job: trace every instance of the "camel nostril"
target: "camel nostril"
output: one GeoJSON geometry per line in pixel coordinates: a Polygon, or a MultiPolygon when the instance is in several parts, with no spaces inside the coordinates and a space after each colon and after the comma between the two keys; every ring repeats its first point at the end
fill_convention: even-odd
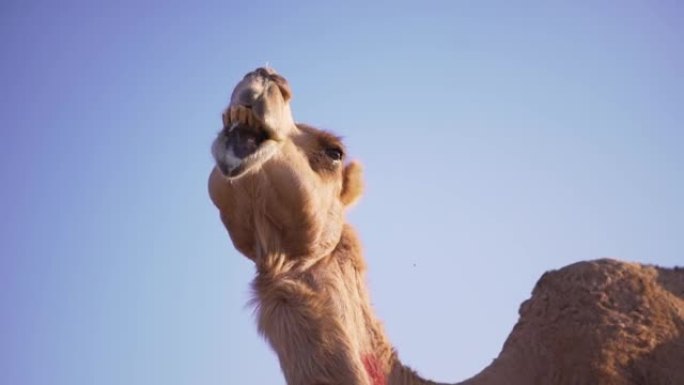
{"type": "Polygon", "coordinates": [[[275,73],[273,70],[264,67],[260,67],[248,73],[242,78],[245,79],[256,76],[265,77],[267,77],[266,78],[275,73]]]}
{"type": "Polygon", "coordinates": [[[260,67],[258,68],[247,75],[248,76],[252,75],[253,76],[258,76],[266,78],[270,78],[271,76],[276,75],[276,72],[272,69],[264,67],[260,67]]]}

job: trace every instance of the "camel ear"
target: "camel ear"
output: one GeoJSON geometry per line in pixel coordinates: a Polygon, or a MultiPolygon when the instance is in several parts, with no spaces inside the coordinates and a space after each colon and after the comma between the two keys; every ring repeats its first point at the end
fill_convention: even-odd
{"type": "Polygon", "coordinates": [[[343,173],[343,183],[341,195],[340,197],[343,204],[348,207],[352,205],[358,201],[362,194],[363,190],[362,167],[360,163],[356,162],[352,162],[345,166],[343,173]]]}

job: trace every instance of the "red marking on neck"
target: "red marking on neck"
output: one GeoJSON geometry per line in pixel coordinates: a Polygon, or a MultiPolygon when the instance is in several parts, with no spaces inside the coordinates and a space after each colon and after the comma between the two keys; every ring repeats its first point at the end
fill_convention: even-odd
{"type": "Polygon", "coordinates": [[[365,368],[368,375],[371,380],[371,385],[386,385],[386,378],[385,374],[382,369],[381,365],[379,361],[373,354],[368,354],[361,357],[365,368]]]}

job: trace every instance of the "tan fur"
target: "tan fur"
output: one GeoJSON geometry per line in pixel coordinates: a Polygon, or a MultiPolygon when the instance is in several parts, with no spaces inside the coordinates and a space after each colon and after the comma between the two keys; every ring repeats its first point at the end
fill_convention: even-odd
{"type": "MultiPolygon", "coordinates": [[[[223,169],[241,171],[237,176],[227,177],[216,167],[209,177],[209,193],[236,248],[255,263],[257,274],[252,284],[259,331],[264,335],[278,356],[287,383],[291,385],[333,384],[348,385],[401,385],[436,384],[419,376],[400,362],[372,310],[365,282],[365,265],[359,240],[351,227],[345,224],[344,209],[357,200],[362,192],[361,164],[334,159],[345,150],[337,137],[309,126],[294,124],[288,103],[292,95],[286,80],[269,69],[257,69],[239,83],[223,116],[224,127],[213,147],[214,154],[223,169]],[[264,129],[270,136],[255,154],[240,160],[225,155],[231,128],[236,123],[264,129]],[[369,356],[381,373],[379,379],[368,366],[369,356]]],[[[496,360],[479,374],[462,384],[508,384],[512,385],[545,384],[684,384],[684,272],[609,260],[577,263],[544,275],[537,284],[530,299],[520,307],[520,318],[496,360]]]]}
{"type": "Polygon", "coordinates": [[[341,201],[346,206],[350,206],[356,203],[361,196],[363,188],[362,183],[362,167],[360,163],[352,162],[346,168],[343,177],[343,190],[341,194],[341,201]]]}

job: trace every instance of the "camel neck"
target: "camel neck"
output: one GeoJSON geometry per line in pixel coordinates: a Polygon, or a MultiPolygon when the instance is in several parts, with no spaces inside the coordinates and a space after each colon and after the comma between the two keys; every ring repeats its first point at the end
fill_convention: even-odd
{"type": "Polygon", "coordinates": [[[334,383],[360,385],[436,385],[437,383],[422,379],[413,371],[400,362],[371,306],[365,275],[366,267],[359,239],[351,226],[345,225],[340,241],[331,254],[323,258],[311,258],[312,261],[289,261],[286,256],[270,256],[271,260],[280,262],[261,266],[252,284],[257,312],[258,327],[278,356],[281,367],[288,384],[334,383]]]}
{"type": "Polygon", "coordinates": [[[288,384],[332,383],[368,385],[383,385],[436,384],[421,379],[412,371],[401,364],[387,338],[382,325],[374,314],[367,289],[365,273],[366,269],[360,242],[353,229],[347,225],[343,230],[340,241],[332,253],[312,264],[292,263],[290,268],[283,268],[288,264],[278,264],[278,271],[260,268],[252,284],[259,331],[268,341],[278,356],[281,367],[288,384]]]}

